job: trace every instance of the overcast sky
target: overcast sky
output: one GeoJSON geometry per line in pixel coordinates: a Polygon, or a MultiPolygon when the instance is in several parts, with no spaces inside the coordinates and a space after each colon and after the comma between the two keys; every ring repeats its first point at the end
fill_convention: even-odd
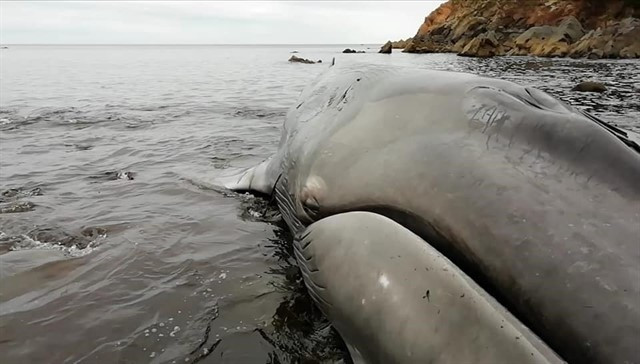
{"type": "Polygon", "coordinates": [[[2,1],[0,3],[0,43],[5,44],[270,44],[381,43],[389,39],[396,40],[414,35],[424,18],[444,1],[211,1],[2,1]]]}

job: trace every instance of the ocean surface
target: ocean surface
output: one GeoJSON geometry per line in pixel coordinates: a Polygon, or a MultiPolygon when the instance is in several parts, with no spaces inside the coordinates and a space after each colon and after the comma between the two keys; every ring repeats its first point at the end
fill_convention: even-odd
{"type": "Polygon", "coordinates": [[[303,88],[335,61],[385,64],[420,69],[441,69],[477,73],[536,87],[627,130],[640,131],[640,62],[520,58],[472,59],[451,55],[377,54],[378,45],[291,46],[13,46],[0,50],[0,362],[9,363],[285,363],[349,362],[340,340],[307,296],[290,251],[290,238],[275,210],[262,198],[219,190],[211,182],[218,176],[257,163],[275,152],[283,119],[303,88]],[[610,90],[603,94],[575,93],[570,88],[584,80],[604,82],[610,90]],[[293,50],[322,64],[294,64],[287,62],[293,50]],[[341,54],[345,47],[368,51],[363,54],[341,54]]]}

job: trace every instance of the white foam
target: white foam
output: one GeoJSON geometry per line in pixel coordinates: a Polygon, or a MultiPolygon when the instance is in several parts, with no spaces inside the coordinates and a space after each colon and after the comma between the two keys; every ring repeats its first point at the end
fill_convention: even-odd
{"type": "Polygon", "coordinates": [[[260,218],[264,216],[260,213],[254,210],[249,210],[249,213],[252,217],[256,218],[260,218]]]}

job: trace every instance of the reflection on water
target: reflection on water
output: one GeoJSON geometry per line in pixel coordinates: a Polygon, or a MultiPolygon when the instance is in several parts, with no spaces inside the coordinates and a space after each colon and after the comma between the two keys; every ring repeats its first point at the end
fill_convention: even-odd
{"type": "Polygon", "coordinates": [[[290,363],[351,362],[345,346],[340,337],[320,311],[316,307],[307,292],[303,280],[301,272],[296,264],[293,249],[293,237],[288,231],[284,221],[280,219],[277,224],[276,236],[271,240],[275,255],[278,259],[277,266],[269,269],[269,274],[275,277],[273,284],[277,289],[285,294],[284,298],[278,306],[273,317],[271,333],[261,328],[256,329],[264,339],[277,349],[270,353],[268,363],[290,363]]]}
{"type": "MultiPolygon", "coordinates": [[[[16,46],[0,52],[0,292],[0,351],[5,362],[106,363],[315,363],[349,362],[343,343],[309,299],[291,253],[291,238],[269,201],[249,195],[212,189],[211,180],[234,169],[250,166],[270,156],[277,147],[283,119],[303,88],[325,69],[329,63],[306,65],[288,63],[291,47],[177,46],[16,46]]],[[[343,46],[295,46],[303,58],[382,64],[415,69],[438,69],[478,73],[537,87],[626,129],[640,131],[639,62],[517,58],[471,59],[448,54],[342,54],[343,46]],[[605,83],[610,90],[603,94],[576,93],[569,90],[586,79],[605,83]]]]}

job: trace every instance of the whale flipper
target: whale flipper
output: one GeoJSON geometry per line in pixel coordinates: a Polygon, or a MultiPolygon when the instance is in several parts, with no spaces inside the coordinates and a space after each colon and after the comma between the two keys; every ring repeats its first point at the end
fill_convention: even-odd
{"type": "Polygon", "coordinates": [[[277,177],[270,172],[271,159],[268,159],[253,167],[241,171],[241,172],[227,176],[216,178],[215,185],[216,185],[235,191],[252,191],[270,195],[275,184],[277,177]]]}
{"type": "Polygon", "coordinates": [[[296,257],[311,296],[349,344],[350,352],[358,352],[367,363],[557,363],[564,362],[537,337],[450,261],[418,236],[389,218],[371,212],[349,212],[331,216],[314,223],[298,236],[294,244],[296,257]]]}

